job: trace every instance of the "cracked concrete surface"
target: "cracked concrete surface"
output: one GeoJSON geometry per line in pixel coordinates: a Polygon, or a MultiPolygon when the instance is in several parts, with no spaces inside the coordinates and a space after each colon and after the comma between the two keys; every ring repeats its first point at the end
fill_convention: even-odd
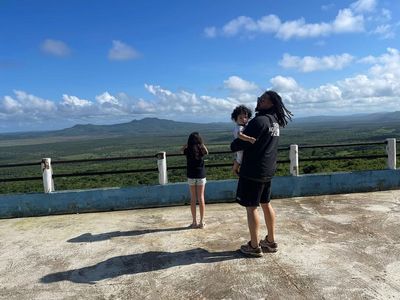
{"type": "Polygon", "coordinates": [[[235,203],[206,205],[206,219],[207,225],[205,229],[186,229],[191,222],[190,208],[186,206],[101,213],[95,213],[0,220],[0,299],[227,299],[258,299],[262,298],[279,299],[400,299],[400,191],[386,191],[373,193],[332,195],[272,200],[277,214],[277,240],[280,250],[274,254],[266,254],[261,258],[245,258],[236,250],[249,240],[244,209],[235,203]]]}

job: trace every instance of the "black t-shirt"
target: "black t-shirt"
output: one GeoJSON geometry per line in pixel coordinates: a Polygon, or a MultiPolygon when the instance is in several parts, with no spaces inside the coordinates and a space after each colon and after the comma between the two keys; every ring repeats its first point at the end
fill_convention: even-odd
{"type": "Polygon", "coordinates": [[[231,145],[231,150],[234,151],[244,150],[243,154],[243,158],[240,170],[240,177],[243,177],[257,181],[265,182],[270,180],[273,176],[276,170],[277,151],[278,147],[279,133],[279,125],[272,110],[268,111],[260,111],[254,119],[250,120],[243,133],[249,136],[255,137],[258,140],[253,144],[237,139],[234,140],[231,145]]]}
{"type": "Polygon", "coordinates": [[[204,162],[204,155],[201,153],[199,154],[200,158],[196,158],[188,153],[187,147],[184,151],[185,156],[186,154],[187,162],[187,177],[190,178],[205,178],[206,174],[204,162]]]}

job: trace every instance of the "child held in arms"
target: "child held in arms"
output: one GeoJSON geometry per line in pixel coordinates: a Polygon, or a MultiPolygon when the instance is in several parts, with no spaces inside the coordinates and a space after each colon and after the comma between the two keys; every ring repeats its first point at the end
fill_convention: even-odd
{"type": "MultiPolygon", "coordinates": [[[[235,126],[233,131],[234,139],[238,138],[245,141],[249,142],[253,144],[256,142],[256,138],[245,135],[243,132],[244,129],[251,117],[252,113],[250,109],[244,105],[238,105],[233,111],[231,115],[231,119],[235,122],[235,126]]],[[[238,175],[241,163],[242,163],[243,151],[238,151],[236,153],[232,169],[234,174],[238,175]]]]}

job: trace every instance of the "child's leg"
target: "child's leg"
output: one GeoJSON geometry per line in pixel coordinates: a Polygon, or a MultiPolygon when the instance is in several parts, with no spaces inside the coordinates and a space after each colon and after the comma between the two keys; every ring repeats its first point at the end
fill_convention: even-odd
{"type": "Polygon", "coordinates": [[[205,207],[205,199],[204,197],[205,185],[198,185],[196,186],[197,192],[199,205],[200,213],[200,223],[198,224],[202,224],[204,223],[205,207]]]}
{"type": "Polygon", "coordinates": [[[242,160],[243,155],[243,151],[237,151],[235,156],[236,156],[234,161],[233,168],[232,167],[233,171],[233,172],[235,175],[239,175],[239,170],[242,160]]]}
{"type": "Polygon", "coordinates": [[[192,220],[193,218],[192,224],[196,225],[197,224],[196,217],[196,198],[197,200],[196,193],[197,193],[196,189],[196,185],[190,185],[191,203],[191,208],[192,220]]]}
{"type": "Polygon", "coordinates": [[[232,170],[235,175],[238,175],[239,173],[240,164],[239,164],[235,159],[232,167],[232,170]]]}

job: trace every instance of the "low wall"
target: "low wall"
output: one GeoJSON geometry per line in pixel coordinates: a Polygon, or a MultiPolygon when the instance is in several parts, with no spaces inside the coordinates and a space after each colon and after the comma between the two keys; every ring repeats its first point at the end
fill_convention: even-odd
{"type": "MultiPolygon", "coordinates": [[[[0,195],[0,218],[25,217],[46,215],[119,210],[176,205],[182,205],[190,202],[187,183],[175,183],[174,184],[120,188],[110,188],[86,190],[60,191],[47,194],[41,193],[0,195]]],[[[400,169],[397,170],[388,170],[335,173],[276,177],[272,180],[272,198],[286,198],[304,196],[375,191],[400,188],[400,169]]],[[[207,203],[226,202],[234,201],[237,180],[207,181],[205,198],[207,203]]]]}

